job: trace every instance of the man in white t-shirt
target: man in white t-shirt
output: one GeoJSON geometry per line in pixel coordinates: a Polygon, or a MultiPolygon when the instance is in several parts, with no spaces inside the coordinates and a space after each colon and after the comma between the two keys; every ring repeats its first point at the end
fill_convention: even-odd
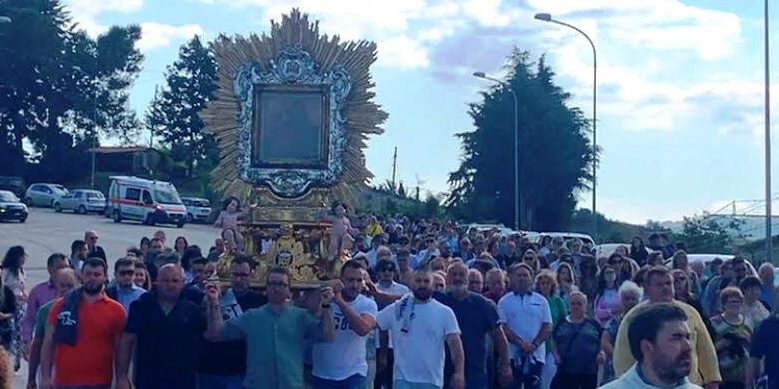
{"type": "Polygon", "coordinates": [[[444,380],[445,344],[450,350],[454,367],[451,381],[453,389],[463,389],[465,385],[464,370],[464,353],[460,337],[460,330],[454,313],[451,309],[432,298],[433,288],[433,274],[428,270],[417,270],[414,275],[414,286],[413,295],[407,295],[380,311],[377,317],[377,326],[383,331],[388,331],[393,338],[395,357],[393,389],[438,389],[443,386],[444,380]]]}
{"type": "Polygon", "coordinates": [[[332,309],[335,325],[335,336],[331,342],[318,342],[314,344],[312,354],[313,362],[312,381],[314,389],[327,389],[331,388],[348,389],[365,389],[368,366],[366,358],[366,337],[373,330],[378,310],[375,302],[369,298],[361,294],[364,288],[363,269],[362,264],[357,261],[346,262],[341,270],[340,282],[334,282],[334,299],[335,305],[332,309]]]}
{"type": "Polygon", "coordinates": [[[506,335],[509,341],[514,379],[511,388],[538,389],[540,385],[540,376],[545,360],[546,351],[544,341],[551,327],[552,322],[550,309],[546,298],[531,289],[533,283],[532,270],[526,263],[518,263],[510,267],[508,272],[511,291],[501,298],[498,303],[498,310],[500,323],[504,324],[506,335]]]}
{"type": "MultiPolygon", "coordinates": [[[[376,331],[377,367],[376,382],[379,387],[383,386],[390,388],[392,384],[392,375],[394,360],[393,346],[390,335],[377,329],[376,331]]],[[[376,285],[376,290],[390,297],[398,297],[403,296],[411,292],[407,286],[394,281],[393,277],[396,273],[397,266],[394,261],[386,260],[381,260],[376,266],[378,281],[376,285]]],[[[380,305],[380,309],[385,307],[380,305]]]]}

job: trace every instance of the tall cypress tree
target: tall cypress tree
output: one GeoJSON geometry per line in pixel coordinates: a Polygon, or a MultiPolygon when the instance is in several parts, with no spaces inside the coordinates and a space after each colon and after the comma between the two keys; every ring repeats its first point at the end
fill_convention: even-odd
{"type": "MultiPolygon", "coordinates": [[[[518,140],[520,215],[523,229],[552,230],[566,227],[576,203],[576,196],[579,191],[586,190],[590,178],[590,166],[595,155],[588,141],[589,123],[579,109],[567,106],[571,96],[553,83],[554,73],[541,56],[534,67],[527,52],[515,51],[509,59],[507,84],[517,95],[519,105],[518,140]]],[[[449,175],[450,193],[446,204],[456,215],[472,220],[497,220],[513,227],[514,203],[514,112],[512,96],[505,87],[499,86],[482,93],[483,101],[470,105],[469,112],[476,130],[457,134],[462,142],[461,166],[449,175]]]]}

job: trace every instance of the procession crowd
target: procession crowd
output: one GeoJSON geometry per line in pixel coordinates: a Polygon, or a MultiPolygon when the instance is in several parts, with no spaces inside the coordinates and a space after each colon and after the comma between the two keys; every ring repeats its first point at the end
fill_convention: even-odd
{"type": "Polygon", "coordinates": [[[27,388],[251,389],[346,388],[428,389],[437,388],[642,388],[779,388],[779,338],[779,318],[773,268],[768,262],[755,269],[743,258],[689,263],[683,243],[671,244],[665,234],[652,234],[646,245],[640,236],[607,257],[596,257],[594,249],[581,240],[546,237],[535,242],[520,234],[504,234],[497,230],[460,229],[453,224],[397,217],[347,217],[343,208],[333,213],[334,248],[347,253],[338,277],[313,290],[294,289],[286,268],[270,268],[263,292],[249,287],[257,262],[235,248],[238,233],[220,216],[224,234],[208,250],[189,244],[184,236],[170,242],[162,230],[131,248],[109,268],[95,230],[72,242],[69,254],[52,253],[46,262],[50,279],[31,287],[25,283],[25,249],[13,245],[3,257],[0,296],[0,338],[9,366],[0,366],[0,377],[10,386],[9,370],[18,369],[23,358],[29,362],[27,388]],[[215,281],[216,262],[224,255],[231,255],[228,288],[215,281]]]}

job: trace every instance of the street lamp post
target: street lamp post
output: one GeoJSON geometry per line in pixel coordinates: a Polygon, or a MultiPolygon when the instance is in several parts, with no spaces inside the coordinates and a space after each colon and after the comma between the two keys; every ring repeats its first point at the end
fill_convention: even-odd
{"type": "Polygon", "coordinates": [[[769,61],[769,45],[770,41],[769,30],[769,9],[768,0],[764,0],[764,80],[765,84],[764,89],[764,97],[765,101],[764,110],[765,117],[764,121],[765,151],[765,218],[766,244],[765,242],[766,257],[766,261],[771,263],[772,259],[772,206],[771,183],[771,143],[770,126],[771,122],[770,113],[770,84],[769,61]]]}
{"type": "Polygon", "coordinates": [[[597,54],[595,45],[589,36],[579,28],[564,22],[552,18],[551,14],[547,13],[536,13],[535,19],[546,22],[550,22],[571,28],[586,38],[592,48],[593,58],[593,85],[592,116],[592,142],[593,146],[592,187],[592,235],[596,240],[597,228],[596,200],[597,196],[597,108],[597,54]]]}
{"type": "Polygon", "coordinates": [[[514,116],[513,120],[514,128],[514,205],[514,226],[515,230],[520,230],[520,225],[519,208],[521,204],[519,197],[519,159],[518,126],[518,100],[515,91],[511,88],[509,84],[501,80],[489,76],[482,72],[474,72],[473,74],[475,77],[491,81],[501,85],[506,88],[513,98],[514,108],[514,116]]]}

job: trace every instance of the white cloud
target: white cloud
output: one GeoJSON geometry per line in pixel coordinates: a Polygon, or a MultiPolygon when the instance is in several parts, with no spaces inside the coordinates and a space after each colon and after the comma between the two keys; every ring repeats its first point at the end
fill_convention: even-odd
{"type": "Polygon", "coordinates": [[[97,21],[97,17],[103,13],[108,12],[131,13],[140,10],[143,6],[143,0],[66,0],[65,4],[69,6],[69,10],[75,22],[92,36],[96,36],[108,30],[106,25],[101,24],[97,21]]]}
{"type": "Polygon", "coordinates": [[[404,35],[393,37],[378,43],[378,54],[379,64],[383,65],[404,68],[423,68],[429,66],[430,62],[427,55],[427,50],[416,41],[404,35]]]}
{"type": "Polygon", "coordinates": [[[189,24],[178,26],[151,22],[141,24],[142,33],[141,38],[137,45],[140,50],[145,52],[160,47],[164,47],[176,42],[187,40],[191,38],[195,35],[202,35],[204,31],[200,25],[196,24],[189,24]]]}

